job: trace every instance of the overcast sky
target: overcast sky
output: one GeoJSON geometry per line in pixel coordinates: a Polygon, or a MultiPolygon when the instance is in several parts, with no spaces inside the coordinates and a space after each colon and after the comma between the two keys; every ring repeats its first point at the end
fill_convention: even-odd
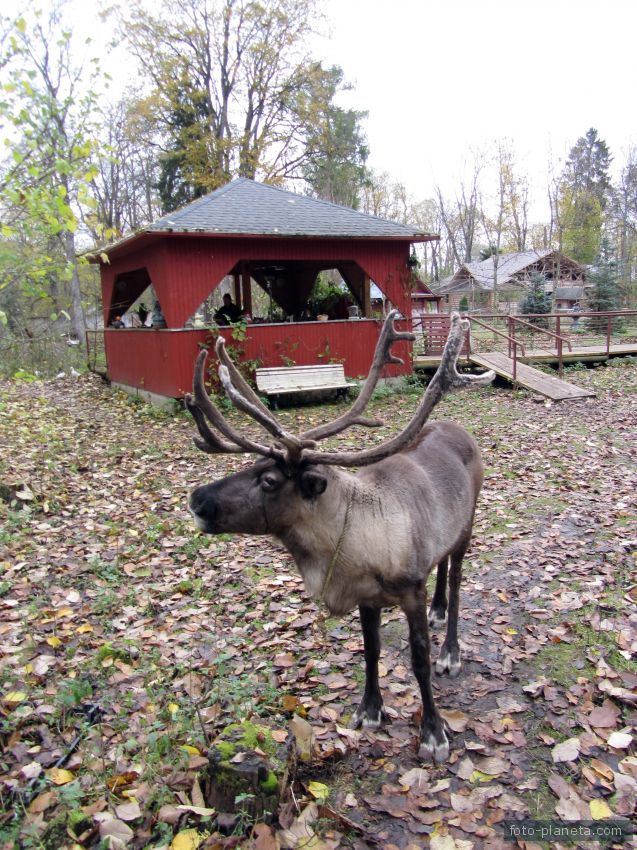
{"type": "MultiPolygon", "coordinates": [[[[517,153],[522,170],[528,174],[537,217],[544,217],[548,163],[559,166],[578,137],[594,126],[609,146],[618,168],[630,144],[637,145],[637,0],[378,0],[324,0],[329,38],[317,38],[313,46],[316,57],[341,66],[354,89],[341,103],[370,113],[366,125],[371,166],[403,182],[416,200],[432,197],[437,183],[451,195],[466,163],[472,163],[477,152],[493,149],[495,139],[507,139],[517,153]]],[[[97,23],[98,0],[70,0],[78,30],[88,32],[99,41],[106,31],[97,23]]],[[[120,55],[114,72],[118,78],[127,65],[120,55]]],[[[111,63],[104,61],[103,67],[113,73],[111,63]]]]}
{"type": "Polygon", "coordinates": [[[497,139],[510,139],[539,197],[543,202],[548,161],[562,161],[578,137],[594,126],[609,145],[618,165],[630,144],[637,144],[637,4],[636,0],[414,0],[393,0],[384,3],[361,0],[327,0],[326,7],[332,28],[332,39],[322,41],[325,58],[341,65],[355,86],[350,105],[369,111],[367,130],[371,150],[370,165],[393,174],[418,198],[430,197],[437,182],[451,191],[465,161],[497,139]]]}

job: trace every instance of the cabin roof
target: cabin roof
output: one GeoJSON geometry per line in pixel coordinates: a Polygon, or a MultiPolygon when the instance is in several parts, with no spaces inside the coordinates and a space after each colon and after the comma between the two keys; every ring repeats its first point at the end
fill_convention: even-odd
{"type": "Polygon", "coordinates": [[[103,255],[130,249],[130,244],[139,240],[174,235],[185,235],[270,238],[286,238],[381,239],[410,242],[424,242],[440,238],[434,234],[427,233],[417,226],[390,221],[326,201],[302,195],[245,178],[237,178],[224,186],[196,200],[106,247],[88,252],[87,257],[94,262],[104,261],[103,255]]]}
{"type": "Polygon", "coordinates": [[[406,225],[386,220],[326,201],[305,196],[245,178],[238,178],[218,189],[161,218],[148,227],[149,231],[190,232],[242,235],[334,237],[398,237],[412,240],[433,237],[414,225],[406,225]]]}
{"type": "MultiPolygon", "coordinates": [[[[552,249],[534,250],[499,255],[497,270],[497,286],[509,283],[518,287],[525,287],[525,282],[515,278],[520,272],[553,255],[558,256],[563,268],[574,269],[583,275],[585,271],[584,267],[562,254],[552,249]]],[[[441,283],[437,290],[440,293],[450,292],[457,288],[462,288],[471,279],[478,288],[489,291],[494,289],[494,258],[491,257],[483,261],[463,264],[455,274],[441,283]]]]}

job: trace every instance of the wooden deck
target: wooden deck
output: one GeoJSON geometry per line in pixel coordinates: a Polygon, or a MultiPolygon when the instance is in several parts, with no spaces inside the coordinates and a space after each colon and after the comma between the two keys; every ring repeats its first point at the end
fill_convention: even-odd
{"type": "MultiPolygon", "coordinates": [[[[562,359],[564,364],[576,362],[597,362],[606,360],[608,356],[613,357],[630,355],[637,356],[637,343],[610,345],[609,356],[605,345],[597,345],[577,347],[573,347],[572,351],[564,350],[562,359]]],[[[526,350],[524,362],[539,362],[552,365],[558,363],[557,353],[541,349],[526,350]]],[[[441,354],[436,354],[416,355],[413,360],[414,368],[429,369],[436,369],[440,362],[441,354]]],[[[483,352],[475,352],[478,357],[483,352]]]]}
{"type": "MultiPolygon", "coordinates": [[[[516,370],[516,380],[519,385],[555,401],[594,397],[595,393],[581,388],[559,378],[551,376],[518,360],[516,370]]],[[[513,381],[513,360],[506,355],[499,352],[490,352],[470,355],[469,361],[486,369],[491,369],[509,381],[513,381]]]]}

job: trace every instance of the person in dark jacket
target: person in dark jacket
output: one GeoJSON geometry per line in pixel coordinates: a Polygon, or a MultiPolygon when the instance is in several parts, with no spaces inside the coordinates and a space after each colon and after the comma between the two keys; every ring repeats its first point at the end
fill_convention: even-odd
{"type": "Polygon", "coordinates": [[[230,293],[226,293],[223,297],[223,306],[214,314],[214,318],[217,325],[224,326],[236,323],[242,318],[242,312],[240,308],[233,303],[230,293]]]}

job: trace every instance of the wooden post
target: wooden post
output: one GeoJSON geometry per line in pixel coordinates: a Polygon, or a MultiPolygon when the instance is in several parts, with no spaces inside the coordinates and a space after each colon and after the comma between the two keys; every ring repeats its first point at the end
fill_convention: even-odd
{"type": "Polygon", "coordinates": [[[233,288],[234,292],[234,302],[237,306],[242,307],[241,295],[240,282],[240,277],[238,273],[233,274],[234,282],[233,288]]]}
{"type": "Polygon", "coordinates": [[[371,318],[372,314],[371,305],[371,298],[370,279],[368,275],[364,275],[363,282],[363,318],[371,318]]]}
{"type": "Polygon", "coordinates": [[[242,302],[243,309],[245,314],[252,316],[252,301],[251,278],[249,271],[243,268],[241,278],[242,302]]]}

